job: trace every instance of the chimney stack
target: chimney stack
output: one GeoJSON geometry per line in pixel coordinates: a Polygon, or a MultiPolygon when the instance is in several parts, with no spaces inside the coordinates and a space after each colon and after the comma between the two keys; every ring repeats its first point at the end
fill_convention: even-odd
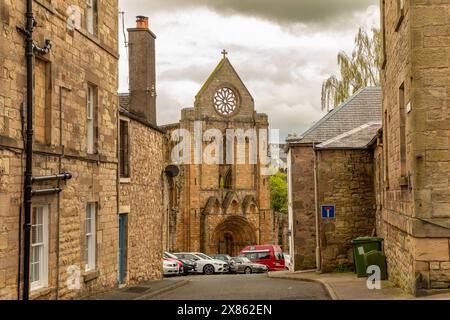
{"type": "Polygon", "coordinates": [[[149,18],[144,16],[137,16],[136,19],[136,28],[139,29],[148,29],[149,27],[149,18]]]}
{"type": "Polygon", "coordinates": [[[136,28],[132,28],[128,29],[129,37],[129,83],[130,99],[128,111],[141,118],[152,125],[157,125],[156,114],[156,83],[155,44],[156,36],[149,29],[149,21],[148,17],[142,16],[137,16],[136,21],[136,28]]]}

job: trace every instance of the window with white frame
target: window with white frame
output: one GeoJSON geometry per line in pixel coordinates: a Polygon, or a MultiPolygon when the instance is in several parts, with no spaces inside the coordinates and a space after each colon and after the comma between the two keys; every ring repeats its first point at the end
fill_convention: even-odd
{"type": "Polygon", "coordinates": [[[96,95],[96,87],[92,85],[88,84],[87,97],[87,153],[90,154],[94,154],[95,149],[94,148],[94,123],[95,117],[96,95]]]}
{"type": "Polygon", "coordinates": [[[48,286],[48,238],[49,240],[48,232],[49,228],[48,223],[49,207],[47,206],[34,207],[32,213],[32,240],[31,247],[32,245],[31,260],[31,272],[30,276],[31,290],[34,290],[44,288],[48,286]]]}
{"type": "Polygon", "coordinates": [[[85,264],[86,262],[85,269],[87,271],[92,271],[96,269],[96,215],[97,207],[96,203],[91,203],[87,205],[86,222],[86,235],[85,258],[85,264]]]}

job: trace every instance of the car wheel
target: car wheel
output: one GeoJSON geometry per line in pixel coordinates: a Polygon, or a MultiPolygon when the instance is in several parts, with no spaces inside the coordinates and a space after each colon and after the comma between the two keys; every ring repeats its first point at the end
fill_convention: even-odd
{"type": "Polygon", "coordinates": [[[248,266],[245,270],[245,274],[252,274],[252,269],[249,267],[248,266]]]}
{"type": "Polygon", "coordinates": [[[206,265],[203,269],[204,274],[207,275],[213,275],[215,272],[214,266],[210,265],[206,265]]]}

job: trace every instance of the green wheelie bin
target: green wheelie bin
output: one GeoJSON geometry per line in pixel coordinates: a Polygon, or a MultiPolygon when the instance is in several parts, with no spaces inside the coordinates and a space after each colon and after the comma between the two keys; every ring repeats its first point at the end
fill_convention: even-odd
{"type": "Polygon", "coordinates": [[[365,263],[365,254],[366,254],[372,251],[382,251],[382,245],[383,239],[376,237],[360,237],[352,240],[354,260],[355,266],[355,271],[358,277],[367,277],[367,267],[365,263]]]}
{"type": "Polygon", "coordinates": [[[379,251],[372,251],[370,252],[365,254],[364,257],[365,265],[366,269],[370,266],[375,266],[379,267],[380,275],[380,280],[387,280],[388,277],[387,272],[387,266],[386,257],[383,252],[379,251]]]}

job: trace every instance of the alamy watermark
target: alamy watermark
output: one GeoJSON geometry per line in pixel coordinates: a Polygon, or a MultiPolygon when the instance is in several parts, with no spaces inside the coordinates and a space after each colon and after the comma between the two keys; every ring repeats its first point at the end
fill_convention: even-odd
{"type": "Polygon", "coordinates": [[[275,174],[280,166],[283,162],[280,158],[280,150],[278,146],[269,144],[269,140],[275,141],[279,141],[279,130],[275,129],[228,129],[224,132],[214,128],[203,131],[203,121],[195,121],[193,131],[181,128],[173,131],[171,135],[171,140],[175,145],[171,150],[171,162],[178,165],[193,164],[198,165],[202,164],[211,165],[255,165],[259,164],[261,168],[260,174],[266,176],[275,174]]]}
{"type": "Polygon", "coordinates": [[[375,265],[368,266],[367,273],[369,276],[367,280],[367,288],[370,290],[380,290],[382,289],[381,282],[381,270],[379,266],[375,265]]]}

